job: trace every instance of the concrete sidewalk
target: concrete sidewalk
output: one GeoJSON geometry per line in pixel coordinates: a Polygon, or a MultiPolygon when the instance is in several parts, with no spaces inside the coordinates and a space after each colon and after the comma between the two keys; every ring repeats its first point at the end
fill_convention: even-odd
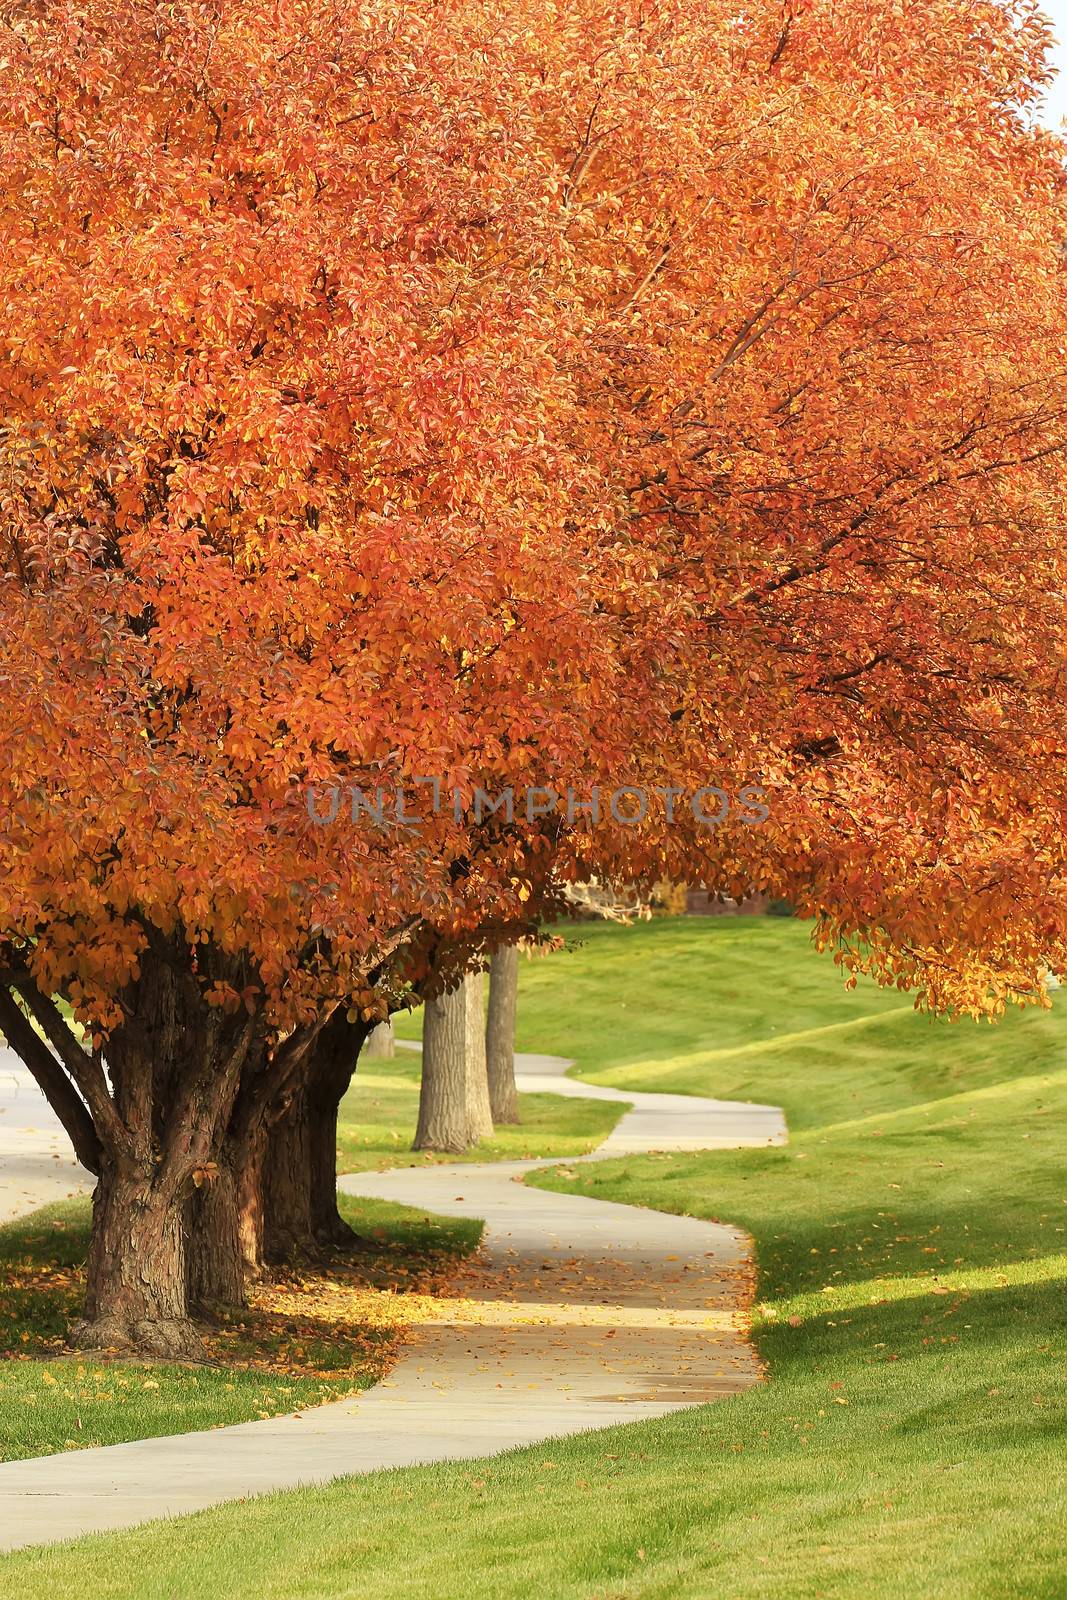
{"type": "MultiPolygon", "coordinates": [[[[484,1246],[418,1328],[386,1380],[361,1396],[289,1417],[0,1465],[0,1546],[10,1549],[200,1509],[227,1500],[388,1467],[477,1457],[566,1434],[655,1416],[728,1395],[759,1381],[759,1368],[743,1329],[749,1277],[746,1236],[726,1226],[521,1186],[525,1172],[555,1160],[432,1166],[346,1176],[339,1181],[344,1192],[391,1199],[442,1214],[485,1218],[484,1246]]],[[[520,1059],[520,1087],[619,1100],[634,1106],[591,1159],[642,1149],[687,1149],[779,1143],[786,1133],[776,1108],[594,1088],[563,1077],[568,1062],[540,1056],[520,1059]]]]}

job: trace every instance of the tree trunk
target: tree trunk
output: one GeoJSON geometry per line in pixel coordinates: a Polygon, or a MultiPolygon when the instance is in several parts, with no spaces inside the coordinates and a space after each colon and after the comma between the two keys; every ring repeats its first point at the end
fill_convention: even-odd
{"type": "MultiPolygon", "coordinates": [[[[49,1097],[58,1099],[65,1124],[97,1164],[84,1316],[72,1336],[78,1348],[120,1349],[175,1358],[203,1352],[188,1311],[190,1289],[195,1300],[233,1298],[238,1279],[232,1197],[216,1161],[258,1021],[244,1010],[228,1012],[207,1002],[201,972],[192,967],[183,937],[144,925],[147,942],[138,959],[138,973],[121,995],[123,1020],[108,1038],[106,1071],[100,1052],[88,1052],[52,997],[27,976],[18,976],[18,991],[55,1055],[47,1062],[24,1033],[17,1015],[7,1017],[17,1045],[21,1040],[49,1097]],[[190,1236],[197,1240],[191,1281],[188,1247],[190,1236]]],[[[215,976],[232,984],[242,973],[223,957],[215,976]]]]}
{"type": "Polygon", "coordinates": [[[370,1029],[361,1019],[351,1023],[339,1007],[321,1030],[312,1049],[302,1087],[271,1129],[267,1168],[269,1176],[265,1191],[265,1252],[269,1260],[290,1260],[295,1255],[310,1255],[363,1242],[341,1217],[337,1203],[337,1134],[339,1106],[349,1086],[370,1029]]]}
{"type": "MultiPolygon", "coordinates": [[[[337,1136],[339,1103],[348,1087],[347,1081],[334,1093],[322,1090],[316,1095],[309,1095],[307,1110],[307,1149],[309,1168],[310,1205],[312,1234],[322,1248],[352,1247],[364,1241],[341,1217],[337,1201],[337,1136]]],[[[346,1074],[349,1081],[355,1064],[346,1074]]]]}
{"type": "Polygon", "coordinates": [[[487,1071],[484,973],[480,970],[468,974],[464,981],[467,1007],[467,1104],[472,1144],[483,1138],[491,1138],[494,1130],[487,1071]]]}
{"type": "Polygon", "coordinates": [[[238,1244],[245,1282],[252,1281],[261,1274],[265,1259],[264,1243],[266,1226],[263,1198],[263,1173],[269,1147],[268,1131],[264,1123],[259,1123],[242,1143],[233,1163],[234,1170],[238,1244]]]}
{"type": "Polygon", "coordinates": [[[463,1152],[492,1131],[485,1057],[485,1042],[481,974],[468,975],[456,989],[429,1000],[425,1007],[419,1119],[413,1148],[455,1153],[463,1152]]]}
{"type": "Polygon", "coordinates": [[[263,1171],[263,1252],[265,1260],[276,1264],[315,1254],[316,1244],[311,1222],[309,1136],[305,1086],[294,1096],[287,1110],[273,1122],[267,1135],[267,1153],[263,1171]]]}
{"type": "Polygon", "coordinates": [[[106,1157],[93,1197],[93,1227],[87,1266],[87,1285],[84,1316],[74,1329],[70,1340],[76,1348],[126,1350],[174,1359],[193,1358],[203,1355],[203,1346],[186,1310],[186,1268],[181,1206],[147,1174],[118,1166],[106,1157]]]}
{"type": "Polygon", "coordinates": [[[242,1306],[246,1304],[245,1273],[239,1222],[237,1177],[229,1163],[219,1163],[218,1175],[195,1190],[188,1204],[186,1231],[187,1298],[189,1309],[204,1312],[222,1306],[242,1306]]]}
{"type": "Polygon", "coordinates": [[[514,1125],[520,1122],[515,1076],[514,1051],[517,1005],[519,952],[514,944],[499,947],[493,955],[490,968],[489,999],[486,1033],[487,1070],[491,1113],[494,1124],[514,1125]]]}
{"type": "Polygon", "coordinates": [[[243,1299],[232,1178],[218,1156],[255,1030],[253,1018],[207,1005],[200,984],[184,966],[185,952],[174,942],[166,953],[153,947],[141,953],[139,977],[126,993],[126,1021],[108,1040],[108,1067],[120,1129],[109,1136],[96,1196],[85,1318],[73,1335],[80,1348],[118,1347],[152,1355],[203,1356],[203,1348],[189,1315],[189,1307],[243,1299]]]}
{"type": "Polygon", "coordinates": [[[352,1247],[365,1242],[341,1217],[337,1203],[337,1156],[339,1108],[351,1082],[371,1030],[363,1021],[349,1022],[339,1009],[323,1030],[313,1061],[306,1094],[311,1219],[314,1238],[324,1248],[352,1247]]]}
{"type": "Polygon", "coordinates": [[[364,1059],[393,1059],[396,1053],[395,1036],[391,1019],[374,1026],[368,1037],[362,1051],[364,1059]]]}
{"type": "Polygon", "coordinates": [[[246,1120],[239,1131],[229,1128],[218,1154],[218,1177],[195,1192],[189,1204],[187,1228],[187,1268],[190,1305],[203,1312],[217,1306],[243,1306],[247,1304],[247,1284],[261,1275],[265,1260],[264,1173],[268,1140],[265,1116],[246,1120]]]}
{"type": "Polygon", "coordinates": [[[427,1000],[424,1010],[422,1064],[418,1121],[414,1149],[459,1153],[466,1151],[472,1142],[467,1106],[466,1076],[467,1028],[467,1000],[463,985],[455,990],[427,1000]]]}

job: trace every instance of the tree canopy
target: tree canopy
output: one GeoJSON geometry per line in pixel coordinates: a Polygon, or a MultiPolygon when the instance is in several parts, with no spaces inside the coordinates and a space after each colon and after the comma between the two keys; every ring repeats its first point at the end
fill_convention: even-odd
{"type": "Polygon", "coordinates": [[[0,561],[0,927],[46,991],[61,990],[101,1034],[121,1019],[120,995],[154,936],[177,939],[215,1002],[263,997],[283,1029],[347,992],[419,926],[459,939],[552,905],[552,881],[589,874],[770,886],[864,945],[854,957],[924,986],[932,1001],[981,1009],[1035,989],[1042,964],[1063,946],[1063,450],[1067,434],[1060,249],[1065,230],[1061,146],[1032,124],[1047,30],[1028,4],[801,0],[778,11],[724,0],[384,3],[40,1],[5,5],[0,103],[0,279],[5,303],[0,561]],[[703,827],[683,801],[634,825],[580,815],[476,821],[446,804],[420,827],[315,826],[302,800],[308,785],[410,786],[421,776],[453,789],[536,783],[586,800],[593,785],[764,787],[768,822],[703,827]]]}

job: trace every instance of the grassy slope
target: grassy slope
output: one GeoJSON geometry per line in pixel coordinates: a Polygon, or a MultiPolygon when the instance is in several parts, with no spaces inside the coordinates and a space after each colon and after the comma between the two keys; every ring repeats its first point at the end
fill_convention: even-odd
{"type": "MultiPolygon", "coordinates": [[[[792,1130],[884,1109],[896,1109],[951,1090],[954,1084],[995,1082],[1006,1073],[1006,1031],[984,1025],[932,1021],[915,1013],[910,996],[866,982],[848,993],[829,958],[815,955],[805,926],[790,919],[665,919],[633,929],[593,926],[582,930],[574,950],[524,963],[519,1046],[574,1056],[576,1076],[616,1087],[711,1095],[783,1104],[792,1130]]],[[[1027,1018],[1025,1050],[1032,1050],[1043,1018],[1027,1018]]],[[[1057,1024],[1048,1038],[1062,1049],[1065,1035],[1057,1024]]]]}
{"type": "Polygon", "coordinates": [[[633,1158],[541,1177],[550,1186],[742,1222],[755,1233],[761,1276],[758,1340],[773,1382],[731,1401],[482,1463],[385,1474],[188,1518],[167,1527],[13,1557],[0,1568],[5,1595],[30,1600],[61,1585],[141,1600],[194,1593],[207,1551],[219,1591],[240,1597],[372,1597],[376,1600],[518,1600],[532,1592],[593,1600],[737,1600],[746,1597],[1062,1597],[1063,1364],[1052,1351],[1064,1282],[1063,1122],[1067,1107],[1067,1011],[1011,1017],[997,1030],[893,1015],[901,996],[842,993],[832,970],[809,953],[795,924],[686,923],[593,932],[581,952],[524,969],[523,1031],[528,1042],[578,1055],[584,1071],[607,1080],[748,1096],[785,1104],[795,1136],[785,1150],[633,1158]]]}

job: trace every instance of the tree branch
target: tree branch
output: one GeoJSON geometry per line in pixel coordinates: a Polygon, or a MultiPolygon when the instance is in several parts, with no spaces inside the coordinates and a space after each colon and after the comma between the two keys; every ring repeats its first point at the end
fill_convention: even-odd
{"type": "Polygon", "coordinates": [[[61,1064],[37,1033],[8,988],[0,984],[0,1025],[10,1045],[29,1070],[68,1134],[78,1160],[95,1175],[100,1171],[101,1147],[92,1116],[61,1064]]]}
{"type": "Polygon", "coordinates": [[[158,1181],[163,1190],[176,1189],[186,1175],[185,1169],[207,1160],[213,1153],[218,1138],[230,1117],[239,1087],[243,1067],[256,1030],[257,1018],[251,1014],[243,1021],[225,1057],[220,1061],[214,1051],[208,1051],[170,1112],[168,1146],[159,1170],[158,1181]],[[207,1102],[209,1115],[204,1116],[202,1102],[207,1102]]]}
{"type": "Polygon", "coordinates": [[[38,1023],[88,1107],[101,1145],[114,1154],[128,1156],[134,1152],[129,1130],[120,1116],[109,1089],[102,1065],[84,1051],[65,1020],[48,997],[31,980],[18,984],[18,991],[31,1014],[38,1023]]]}

